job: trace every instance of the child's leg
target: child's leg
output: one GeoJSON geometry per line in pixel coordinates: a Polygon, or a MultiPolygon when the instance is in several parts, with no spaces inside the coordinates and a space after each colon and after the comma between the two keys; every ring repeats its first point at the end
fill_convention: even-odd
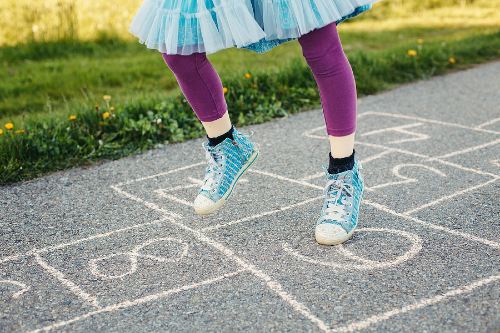
{"type": "Polygon", "coordinates": [[[208,165],[206,169],[203,184],[193,204],[196,213],[203,215],[211,214],[220,209],[231,194],[237,182],[255,160],[259,154],[249,138],[241,133],[232,126],[228,113],[221,80],[204,53],[196,53],[188,56],[163,54],[163,58],[175,75],[182,91],[206,130],[208,137],[208,144],[204,144],[208,165]]]}
{"type": "Polygon", "coordinates": [[[315,230],[315,236],[318,243],[328,245],[341,244],[351,237],[358,224],[357,219],[364,186],[360,171],[360,163],[355,159],[354,144],[354,139],[356,127],[357,98],[355,81],[351,67],[342,47],[335,23],[333,23],[303,36],[299,39],[305,58],[310,66],[319,87],[324,114],[331,145],[330,163],[327,175],[327,184],[325,190],[325,200],[315,230]]]}
{"type": "Polygon", "coordinates": [[[334,158],[344,158],[353,154],[354,144],[354,137],[356,128],[357,98],[355,79],[349,62],[343,50],[337,30],[336,24],[332,23],[322,28],[313,31],[299,38],[303,53],[313,73],[319,88],[326,123],[331,145],[331,152],[334,158]]]}
{"type": "Polygon", "coordinates": [[[171,55],[163,54],[164,60],[175,76],[184,95],[203,125],[209,138],[216,138],[230,131],[232,126],[227,110],[227,106],[225,101],[221,79],[209,61],[204,53],[195,53],[189,56],[179,55],[171,55]]]}

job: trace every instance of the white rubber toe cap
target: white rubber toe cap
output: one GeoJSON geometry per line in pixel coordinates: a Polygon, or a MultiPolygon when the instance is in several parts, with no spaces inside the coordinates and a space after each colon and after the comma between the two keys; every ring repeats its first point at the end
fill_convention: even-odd
{"type": "Polygon", "coordinates": [[[348,240],[352,236],[352,232],[348,233],[341,227],[337,225],[333,224],[323,223],[325,224],[320,224],[316,226],[315,232],[315,236],[316,240],[319,244],[326,245],[337,245],[342,243],[348,240]]]}
{"type": "Polygon", "coordinates": [[[208,215],[213,213],[223,205],[224,201],[224,199],[218,200],[220,201],[215,202],[205,196],[201,194],[196,197],[196,198],[194,202],[194,206],[195,212],[199,215],[208,215]]]}

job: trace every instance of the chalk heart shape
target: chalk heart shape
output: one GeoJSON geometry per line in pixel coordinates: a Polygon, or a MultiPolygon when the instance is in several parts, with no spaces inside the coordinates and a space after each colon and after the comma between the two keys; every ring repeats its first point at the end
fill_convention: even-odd
{"type": "MultiPolygon", "coordinates": [[[[109,255],[90,260],[89,263],[90,271],[96,276],[105,280],[120,279],[135,273],[138,268],[138,263],[139,259],[147,259],[156,261],[162,263],[173,263],[182,260],[187,254],[190,246],[184,241],[174,238],[165,238],[151,239],[135,247],[129,252],[122,252],[109,255]],[[163,256],[146,254],[147,247],[158,244],[163,243],[164,245],[168,245],[170,250],[172,244],[175,248],[175,255],[171,256],[163,256]],[[108,273],[111,269],[103,269],[106,267],[119,266],[116,264],[123,260],[128,263],[128,269],[120,274],[113,275],[108,273]]],[[[124,265],[119,265],[120,267],[124,267],[124,265]]]]}
{"type": "Polygon", "coordinates": [[[399,265],[415,257],[422,249],[423,241],[419,236],[405,231],[395,229],[381,228],[363,228],[355,231],[355,233],[360,233],[369,232],[390,234],[391,237],[399,237],[406,238],[411,244],[410,248],[402,255],[398,256],[392,260],[382,261],[376,261],[363,258],[353,253],[347,249],[345,245],[338,245],[331,248],[352,261],[353,262],[340,262],[321,260],[315,259],[302,254],[297,250],[293,248],[287,243],[282,244],[285,252],[299,260],[317,265],[334,268],[337,270],[341,269],[348,270],[368,270],[388,268],[399,265]]]}

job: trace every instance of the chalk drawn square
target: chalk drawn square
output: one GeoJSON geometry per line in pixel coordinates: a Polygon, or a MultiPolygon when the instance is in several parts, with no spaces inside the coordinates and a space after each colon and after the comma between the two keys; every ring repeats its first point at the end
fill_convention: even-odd
{"type": "Polygon", "coordinates": [[[91,306],[74,295],[61,285],[40,267],[34,263],[32,257],[26,257],[0,263],[0,332],[24,332],[33,330],[41,326],[50,324],[56,321],[66,320],[93,310],[91,306]]]}
{"type": "MultiPolygon", "coordinates": [[[[472,172],[434,161],[423,160],[410,155],[394,152],[390,152],[363,164],[362,172],[365,182],[364,198],[387,207],[400,213],[414,213],[438,205],[449,198],[474,186],[492,181],[493,177],[472,172]]],[[[322,179],[314,179],[313,184],[323,185],[322,179]]]]}
{"type": "Polygon", "coordinates": [[[401,148],[412,152],[434,157],[441,156],[495,140],[500,137],[496,134],[473,129],[466,126],[451,123],[441,122],[416,117],[415,119],[404,115],[376,113],[367,112],[360,120],[360,131],[357,132],[357,141],[382,145],[393,148],[401,148]]]}
{"type": "Polygon", "coordinates": [[[268,174],[252,168],[241,178],[226,205],[216,214],[206,217],[200,217],[195,214],[192,205],[200,187],[200,183],[204,176],[205,162],[140,179],[113,186],[130,198],[134,198],[145,204],[149,208],[157,210],[164,214],[182,218],[182,223],[196,229],[200,229],[236,220],[251,218],[257,215],[271,213],[280,209],[302,203],[319,195],[317,190],[308,186],[292,183],[273,174],[268,174]]]}
{"type": "Polygon", "coordinates": [[[74,284],[78,289],[75,293],[87,300],[89,304],[99,307],[104,307],[187,285],[235,271],[239,269],[218,252],[197,241],[189,234],[166,221],[133,229],[105,237],[64,247],[41,255],[41,259],[48,265],[62,274],[65,280],[70,281],[64,285],[74,284]]]}
{"type": "MultiPolygon", "coordinates": [[[[317,329],[313,323],[298,314],[276,294],[265,287],[262,282],[249,273],[243,272],[232,278],[228,278],[193,289],[189,289],[146,303],[100,314],[98,318],[107,322],[113,322],[113,332],[281,332],[285,331],[316,332],[317,329]],[[129,320],[136,317],[138,320],[129,320]]],[[[64,332],[95,332],[96,315],[69,324],[63,327],[64,332]]]]}
{"type": "Polygon", "coordinates": [[[479,170],[490,173],[496,175],[500,177],[500,141],[493,145],[480,149],[462,154],[445,158],[445,160],[462,165],[462,166],[479,170]]]}
{"type": "MultiPolygon", "coordinates": [[[[318,317],[330,326],[341,332],[350,324],[361,322],[373,316],[400,310],[404,307],[455,289],[498,273],[499,258],[495,249],[487,245],[445,233],[381,211],[365,204],[360,213],[360,227],[352,239],[343,246],[333,247],[318,245],[314,239],[314,225],[319,212],[315,207],[305,206],[278,214],[274,218],[254,220],[248,223],[230,226],[209,233],[209,235],[230,248],[238,255],[244,258],[266,273],[283,286],[284,290],[307,307],[318,317]],[[377,299],[377,307],[363,299],[377,299]]],[[[413,316],[408,320],[419,320],[418,316],[413,316]]],[[[436,303],[437,312],[440,305],[436,303]]]]}
{"type": "MultiPolygon", "coordinates": [[[[463,125],[404,115],[374,112],[365,112],[359,115],[356,136],[356,140],[359,145],[368,144],[397,149],[402,149],[411,152],[431,157],[440,157],[459,151],[498,140],[499,134],[463,125]]],[[[320,127],[303,133],[306,137],[325,140],[324,128],[320,127]]]]}

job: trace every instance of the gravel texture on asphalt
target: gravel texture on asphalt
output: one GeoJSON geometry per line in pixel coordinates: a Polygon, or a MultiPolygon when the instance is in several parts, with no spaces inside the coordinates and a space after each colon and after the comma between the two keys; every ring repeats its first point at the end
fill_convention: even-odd
{"type": "Polygon", "coordinates": [[[133,157],[53,174],[33,181],[0,188],[0,332],[52,331],[57,332],[268,332],[354,332],[498,332],[500,328],[500,61],[465,71],[401,87],[360,101],[356,149],[367,187],[360,214],[359,227],[352,240],[339,247],[320,246],[314,242],[314,225],[320,210],[325,180],[322,167],[327,161],[328,147],[321,110],[311,111],[241,130],[245,133],[254,132],[253,139],[260,144],[260,158],[238,184],[226,206],[215,217],[197,218],[190,206],[204,173],[204,153],[199,140],[169,145],[133,157]]]}

